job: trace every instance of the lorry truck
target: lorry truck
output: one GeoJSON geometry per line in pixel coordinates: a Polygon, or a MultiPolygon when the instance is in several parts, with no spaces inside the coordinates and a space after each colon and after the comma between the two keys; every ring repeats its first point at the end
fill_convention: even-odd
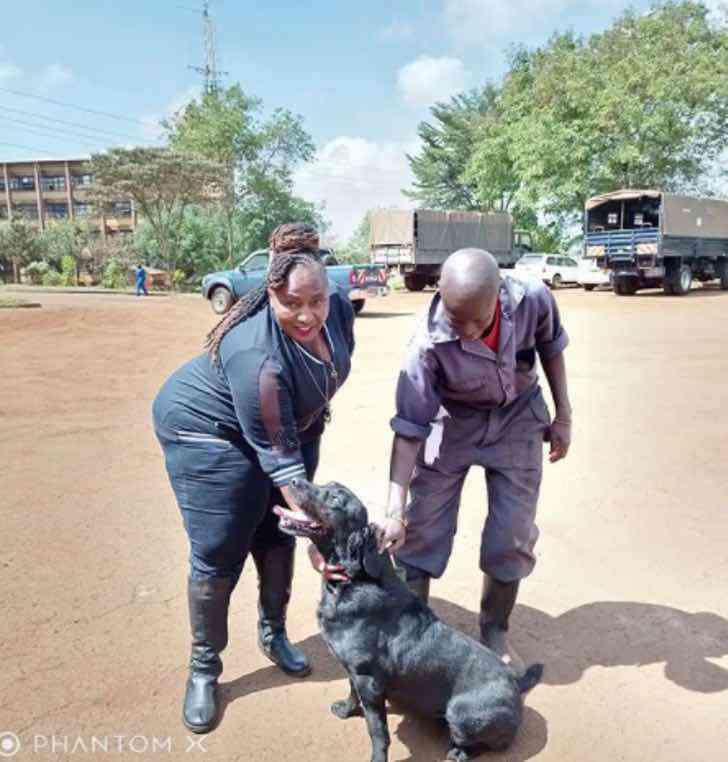
{"type": "Polygon", "coordinates": [[[720,288],[728,290],[728,201],[684,196],[653,190],[638,190],[624,189],[591,198],[586,202],[584,220],[584,257],[596,259],[597,266],[610,271],[613,290],[618,295],[632,295],[640,289],[662,287],[666,294],[683,295],[689,291],[693,280],[704,282],[718,279],[720,288]]]}
{"type": "MultiPolygon", "coordinates": [[[[225,314],[233,304],[251,290],[264,282],[268,268],[270,254],[268,249],[253,251],[237,268],[208,274],[202,279],[202,296],[209,301],[214,312],[220,315],[225,314]]],[[[370,264],[340,265],[336,262],[334,253],[327,249],[321,249],[319,253],[325,266],[328,280],[346,292],[356,313],[361,313],[369,295],[386,295],[388,291],[386,268],[370,264]]]]}
{"type": "Polygon", "coordinates": [[[373,263],[386,266],[389,270],[398,269],[404,277],[405,287],[411,291],[418,291],[437,284],[442,264],[449,255],[459,249],[469,247],[485,249],[494,255],[501,267],[512,267],[521,255],[531,250],[530,235],[513,231],[513,220],[507,212],[471,212],[451,211],[445,212],[423,209],[411,210],[378,210],[371,213],[370,258],[373,263]]]}

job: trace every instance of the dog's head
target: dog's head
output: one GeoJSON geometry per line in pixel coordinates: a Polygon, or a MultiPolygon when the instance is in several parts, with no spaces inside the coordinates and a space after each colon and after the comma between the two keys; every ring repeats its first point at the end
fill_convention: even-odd
{"type": "Polygon", "coordinates": [[[292,535],[306,537],[314,541],[328,561],[341,563],[352,580],[364,574],[375,579],[381,578],[386,560],[386,554],[380,555],[378,549],[378,529],[373,525],[369,525],[366,506],[348,489],[334,481],[319,487],[303,479],[294,479],[288,486],[301,512],[280,508],[276,511],[280,518],[279,526],[282,531],[292,535]]]}

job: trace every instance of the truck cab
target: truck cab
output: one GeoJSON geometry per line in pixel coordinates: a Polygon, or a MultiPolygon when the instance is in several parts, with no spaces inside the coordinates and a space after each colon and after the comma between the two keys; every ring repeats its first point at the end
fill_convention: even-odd
{"type": "Polygon", "coordinates": [[[610,270],[613,289],[617,295],[631,295],[644,288],[662,287],[666,294],[682,295],[688,292],[694,279],[703,282],[718,279],[721,288],[728,289],[728,202],[714,199],[701,199],[675,195],[655,190],[633,190],[625,189],[589,199],[586,204],[584,222],[585,256],[597,259],[597,267],[610,270]]]}

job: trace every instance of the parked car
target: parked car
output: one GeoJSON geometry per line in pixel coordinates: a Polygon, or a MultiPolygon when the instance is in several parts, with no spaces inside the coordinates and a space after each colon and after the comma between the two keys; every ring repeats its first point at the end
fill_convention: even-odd
{"type": "Polygon", "coordinates": [[[593,256],[584,256],[578,259],[578,283],[587,291],[591,291],[598,286],[611,286],[611,272],[608,267],[599,266],[597,258],[593,256]]]}
{"type": "Polygon", "coordinates": [[[525,255],[519,259],[515,266],[514,273],[516,277],[525,278],[539,278],[555,289],[566,283],[578,283],[578,264],[573,258],[562,255],[539,253],[525,255]]]}
{"type": "MultiPolygon", "coordinates": [[[[214,312],[220,315],[225,314],[237,300],[264,281],[269,263],[269,251],[265,248],[252,253],[235,269],[207,274],[202,281],[202,296],[209,301],[214,312]]],[[[331,250],[321,249],[320,254],[330,281],[346,291],[354,309],[357,314],[362,311],[369,296],[382,296],[388,293],[386,267],[379,265],[362,264],[352,265],[340,265],[336,262],[335,255],[331,250]]]]}

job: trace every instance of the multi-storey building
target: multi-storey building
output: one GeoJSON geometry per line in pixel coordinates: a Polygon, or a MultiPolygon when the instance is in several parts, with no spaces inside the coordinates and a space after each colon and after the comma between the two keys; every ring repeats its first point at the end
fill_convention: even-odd
{"type": "Polygon", "coordinates": [[[136,214],[131,200],[120,200],[114,203],[108,213],[101,215],[96,214],[89,200],[88,191],[93,182],[93,177],[88,170],[86,160],[81,159],[65,160],[42,160],[19,162],[4,162],[0,171],[0,221],[8,221],[19,215],[35,223],[42,229],[55,220],[85,220],[104,237],[131,233],[136,227],[136,214]]]}

